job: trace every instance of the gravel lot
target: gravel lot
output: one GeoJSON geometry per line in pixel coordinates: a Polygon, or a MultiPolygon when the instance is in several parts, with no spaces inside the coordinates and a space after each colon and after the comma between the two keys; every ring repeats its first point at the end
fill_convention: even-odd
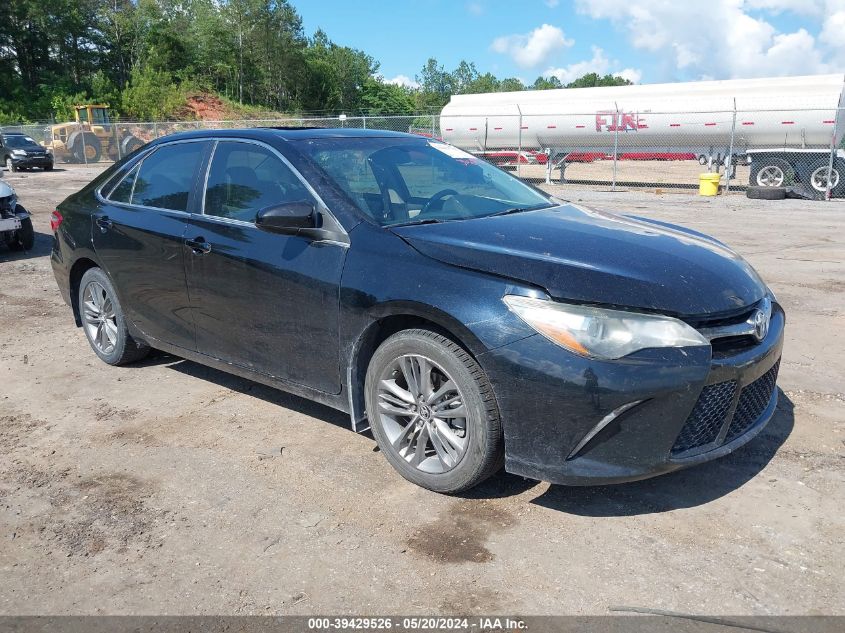
{"type": "Polygon", "coordinates": [[[789,311],[778,415],[763,434],[727,459],[645,482],[602,488],[564,488],[501,474],[465,498],[439,496],[406,483],[385,462],[370,436],[354,435],[342,413],[171,356],[159,355],[133,367],[111,368],[97,360],[60,299],[49,264],[49,212],[100,170],[78,166],[49,173],[4,174],[34,216],[38,240],[31,254],[0,253],[0,614],[176,614],[447,613],[604,614],[619,604],[702,614],[845,614],[845,512],[845,285],[844,202],[756,202],[737,195],[705,200],[689,194],[562,190],[562,196],[594,206],[679,222],[712,234],[734,246],[755,265],[789,311]]]}

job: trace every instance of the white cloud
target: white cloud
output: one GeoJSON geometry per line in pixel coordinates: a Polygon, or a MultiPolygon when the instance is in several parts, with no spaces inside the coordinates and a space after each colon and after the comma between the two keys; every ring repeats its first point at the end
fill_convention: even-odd
{"type": "Polygon", "coordinates": [[[563,48],[572,46],[574,41],[566,38],[563,32],[560,28],[548,24],[544,24],[529,33],[504,36],[495,39],[491,46],[493,51],[511,56],[520,67],[527,68],[535,67],[546,62],[552,54],[563,48]]]}
{"type": "Polygon", "coordinates": [[[630,68],[626,68],[622,70],[612,74],[623,78],[635,84],[640,83],[642,76],[642,71],[638,69],[630,68]]]}
{"type": "Polygon", "coordinates": [[[610,69],[613,64],[607,57],[603,49],[593,46],[593,54],[591,59],[572,63],[563,67],[550,67],[542,75],[546,77],[556,76],[564,85],[588,73],[596,73],[600,75],[612,74],[623,77],[636,84],[640,81],[642,74],[639,69],[627,68],[623,70],[611,72],[610,69]]]}
{"type": "Polygon", "coordinates": [[[544,4],[548,7],[550,8],[554,8],[558,6],[560,2],[560,0],[544,0],[544,4]]]}
{"type": "Polygon", "coordinates": [[[663,0],[575,0],[578,11],[595,19],[608,19],[627,34],[634,47],[670,58],[677,69],[695,77],[734,78],[821,73],[839,70],[831,61],[845,57],[843,38],[845,27],[845,0],[688,0],[684,2],[667,2],[663,0]],[[772,14],[786,11],[802,14],[825,24],[817,38],[805,28],[781,33],[767,18],[772,14]],[[842,16],[836,12],[841,5],[842,16]]]}
{"type": "Polygon", "coordinates": [[[822,30],[819,39],[827,45],[840,47],[845,45],[845,10],[834,13],[826,19],[822,30]]]}
{"type": "Polygon", "coordinates": [[[591,72],[602,74],[606,74],[610,64],[602,49],[598,47],[593,47],[593,55],[591,59],[573,63],[564,67],[548,68],[542,75],[546,77],[556,76],[563,84],[570,82],[579,77],[591,72]]]}
{"type": "Polygon", "coordinates": [[[398,85],[403,86],[414,89],[419,88],[419,83],[418,83],[409,77],[403,74],[400,74],[390,79],[383,79],[384,83],[398,85]]]}

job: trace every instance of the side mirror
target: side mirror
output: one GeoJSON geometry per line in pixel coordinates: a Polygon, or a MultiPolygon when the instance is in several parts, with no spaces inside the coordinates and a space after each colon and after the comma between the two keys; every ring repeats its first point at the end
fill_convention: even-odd
{"type": "Polygon", "coordinates": [[[284,234],[297,234],[303,229],[312,229],[316,227],[317,217],[315,206],[310,202],[299,201],[285,203],[261,209],[256,216],[255,223],[257,227],[268,232],[284,234]]]}

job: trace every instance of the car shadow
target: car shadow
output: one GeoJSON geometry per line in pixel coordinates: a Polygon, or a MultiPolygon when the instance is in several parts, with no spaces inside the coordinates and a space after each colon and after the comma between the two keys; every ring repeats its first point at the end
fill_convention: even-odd
{"type": "Polygon", "coordinates": [[[38,258],[49,255],[52,248],[53,236],[50,234],[36,232],[33,248],[27,251],[14,251],[10,249],[1,236],[0,238],[0,263],[38,258]]]}
{"type": "MultiPolygon", "coordinates": [[[[595,517],[628,516],[657,513],[702,505],[715,500],[739,488],[759,474],[772,459],[789,436],[794,426],[794,404],[780,389],[778,405],[772,420],[761,433],[747,444],[725,457],[694,467],[646,480],[624,484],[581,487],[552,485],[529,502],[546,508],[575,515],[595,517]]],[[[160,351],[156,350],[147,358],[132,367],[166,365],[170,369],[314,418],[353,432],[347,414],[308,399],[266,386],[256,382],[160,351]]],[[[544,483],[508,473],[503,470],[474,488],[454,496],[470,500],[478,500],[513,497],[544,483]]],[[[361,434],[372,439],[372,433],[368,430],[361,434]]]]}
{"type": "Polygon", "coordinates": [[[643,481],[607,486],[571,487],[553,485],[530,502],[546,508],[582,516],[596,517],[629,516],[658,513],[702,505],[715,500],[739,488],[759,474],[772,459],[790,434],[794,426],[794,406],[791,400],[779,389],[779,401],[775,414],[767,426],[757,437],[727,456],[698,466],[643,481]]]}
{"type": "Polygon", "coordinates": [[[311,400],[298,396],[225,372],[179,357],[157,352],[144,362],[163,365],[169,363],[168,368],[243,394],[258,398],[276,406],[291,410],[352,431],[349,415],[311,400]]]}

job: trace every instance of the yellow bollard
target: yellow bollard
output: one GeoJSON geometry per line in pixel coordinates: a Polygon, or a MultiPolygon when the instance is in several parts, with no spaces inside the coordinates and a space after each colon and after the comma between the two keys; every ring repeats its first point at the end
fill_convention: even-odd
{"type": "Polygon", "coordinates": [[[699,175],[699,195],[704,196],[717,196],[719,189],[719,185],[721,177],[719,173],[704,173],[699,175]]]}

